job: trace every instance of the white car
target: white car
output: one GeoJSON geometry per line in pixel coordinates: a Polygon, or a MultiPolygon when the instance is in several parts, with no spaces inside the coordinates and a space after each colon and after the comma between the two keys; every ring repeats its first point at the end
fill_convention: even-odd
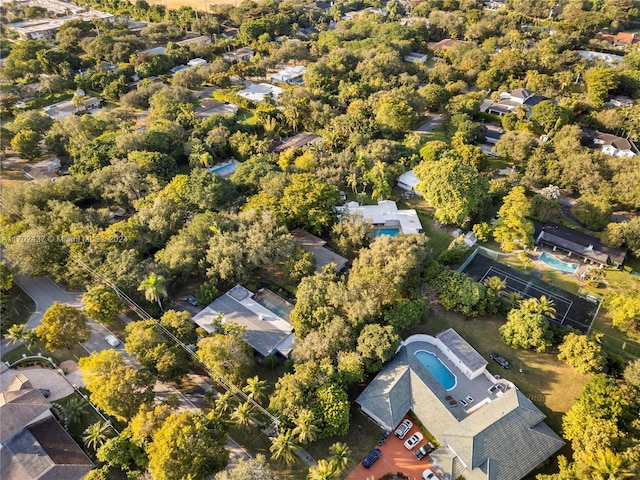
{"type": "Polygon", "coordinates": [[[411,450],[417,446],[423,439],[424,438],[422,433],[418,432],[414,434],[406,441],[405,440],[404,446],[409,450],[411,450]]]}
{"type": "Polygon", "coordinates": [[[409,431],[413,426],[413,424],[410,419],[405,419],[399,426],[395,432],[395,434],[399,439],[403,439],[409,431]]]}
{"type": "Polygon", "coordinates": [[[438,478],[435,474],[431,469],[426,469],[422,474],[422,479],[425,480],[437,480],[438,478]]]}

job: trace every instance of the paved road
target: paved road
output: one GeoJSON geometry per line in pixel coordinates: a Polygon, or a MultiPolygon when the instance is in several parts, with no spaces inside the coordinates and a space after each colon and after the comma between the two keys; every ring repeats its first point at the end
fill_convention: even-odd
{"type": "Polygon", "coordinates": [[[36,310],[30,317],[27,322],[27,326],[31,329],[36,328],[41,322],[44,312],[55,302],[66,304],[79,308],[82,304],[81,300],[82,292],[67,292],[62,289],[47,277],[32,277],[28,275],[14,275],[14,281],[36,302],[36,310]]]}

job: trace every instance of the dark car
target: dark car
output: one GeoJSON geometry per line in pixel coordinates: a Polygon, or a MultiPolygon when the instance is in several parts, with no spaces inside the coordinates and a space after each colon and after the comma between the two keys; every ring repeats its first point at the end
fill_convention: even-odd
{"type": "Polygon", "coordinates": [[[381,457],[382,453],[380,449],[376,448],[375,448],[363,459],[362,464],[365,468],[369,468],[381,457]]]}
{"type": "Polygon", "coordinates": [[[500,365],[501,366],[506,369],[509,369],[511,366],[510,362],[503,357],[498,354],[494,352],[490,354],[490,358],[500,365]]]}
{"type": "Polygon", "coordinates": [[[193,306],[198,306],[198,303],[196,297],[192,295],[188,295],[187,297],[186,295],[186,301],[193,306]]]}
{"type": "Polygon", "coordinates": [[[38,389],[39,391],[43,396],[43,397],[48,398],[50,395],[50,390],[46,389],[38,389]]]}
{"type": "Polygon", "coordinates": [[[427,456],[436,449],[435,445],[432,444],[434,443],[429,442],[418,448],[414,453],[414,457],[415,455],[416,459],[420,460],[427,456]]]}

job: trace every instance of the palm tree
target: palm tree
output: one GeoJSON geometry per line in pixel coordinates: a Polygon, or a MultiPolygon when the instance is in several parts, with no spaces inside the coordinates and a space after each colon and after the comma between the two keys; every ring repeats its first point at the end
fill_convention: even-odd
{"type": "Polygon", "coordinates": [[[328,461],[323,459],[318,461],[317,466],[310,468],[307,480],[332,480],[337,478],[339,470],[333,460],[328,461]]]}
{"type": "Polygon", "coordinates": [[[144,291],[145,297],[149,302],[157,301],[161,311],[163,311],[161,299],[167,297],[167,292],[165,284],[165,278],[153,272],[141,282],[138,288],[138,291],[144,291]]]}
{"type": "Polygon", "coordinates": [[[86,446],[94,450],[95,451],[104,444],[108,437],[108,431],[112,428],[110,422],[96,422],[88,427],[83,433],[83,440],[86,446]]]}
{"type": "Polygon", "coordinates": [[[245,403],[237,406],[230,416],[231,420],[239,426],[248,429],[252,422],[253,418],[253,413],[251,412],[252,404],[249,402],[245,402],[245,403]]]}
{"type": "Polygon", "coordinates": [[[259,403],[261,403],[266,397],[265,393],[267,384],[266,380],[261,380],[257,375],[254,377],[247,379],[247,385],[242,390],[247,393],[249,398],[259,403]]]}
{"type": "Polygon", "coordinates": [[[216,412],[221,415],[229,412],[233,408],[233,404],[237,401],[235,397],[230,390],[224,393],[225,394],[220,395],[216,402],[215,407],[216,412]]]}
{"type": "Polygon", "coordinates": [[[64,423],[67,428],[75,423],[79,423],[82,417],[86,410],[87,406],[87,402],[82,397],[76,396],[72,396],[65,404],[60,407],[61,411],[61,415],[64,423]]]}
{"type": "Polygon", "coordinates": [[[556,308],[555,310],[554,302],[543,295],[538,300],[539,309],[539,313],[551,319],[555,319],[556,315],[556,308]]]}
{"type": "Polygon", "coordinates": [[[351,456],[351,452],[347,444],[339,442],[329,446],[330,460],[334,462],[339,471],[345,470],[349,463],[351,456]]]}
{"type": "Polygon", "coordinates": [[[313,412],[307,409],[302,409],[293,423],[296,425],[292,432],[297,438],[300,443],[306,443],[315,441],[317,439],[320,429],[316,424],[313,412]]]}
{"type": "Polygon", "coordinates": [[[630,468],[626,459],[621,455],[607,448],[603,450],[597,450],[596,452],[587,454],[585,460],[591,472],[594,476],[590,478],[604,480],[621,480],[627,478],[635,478],[635,472],[630,468]]]}
{"type": "Polygon", "coordinates": [[[492,276],[485,279],[483,283],[485,287],[495,292],[499,295],[506,287],[506,280],[501,279],[501,278],[496,276],[492,276]]]}
{"type": "Polygon", "coordinates": [[[508,307],[510,309],[518,308],[519,305],[522,300],[522,296],[519,292],[515,291],[511,292],[508,292],[505,296],[505,300],[508,307]]]}
{"type": "Polygon", "coordinates": [[[26,324],[15,324],[10,327],[5,335],[5,338],[8,339],[10,344],[13,345],[21,342],[24,343],[30,353],[31,349],[37,338],[34,330],[29,330],[26,324]]]}
{"type": "Polygon", "coordinates": [[[298,443],[297,443],[291,430],[285,430],[278,436],[271,439],[270,451],[273,459],[284,462],[285,464],[290,465],[296,461],[297,455],[296,453],[299,447],[298,443]]]}

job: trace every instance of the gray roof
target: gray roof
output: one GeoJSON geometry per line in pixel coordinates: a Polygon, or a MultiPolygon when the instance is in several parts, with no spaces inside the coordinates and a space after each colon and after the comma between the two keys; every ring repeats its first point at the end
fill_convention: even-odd
{"type": "Polygon", "coordinates": [[[316,267],[315,272],[320,274],[323,270],[323,267],[332,263],[336,265],[335,270],[339,272],[348,263],[348,259],[340,255],[326,247],[326,241],[301,229],[294,229],[291,233],[294,239],[295,243],[313,254],[316,260],[316,267]]]}
{"type": "Polygon", "coordinates": [[[50,407],[49,403],[38,390],[19,390],[0,393],[0,442],[4,442],[24,428],[38,417],[48,411],[50,407]]]}
{"type": "Polygon", "coordinates": [[[407,346],[403,345],[356,400],[363,412],[370,416],[386,429],[393,430],[410,409],[444,447],[436,451],[432,456],[438,466],[449,473],[463,470],[464,477],[470,480],[520,480],[565,444],[544,422],[545,415],[516,388],[511,388],[473,411],[467,412],[459,405],[447,405],[445,400],[448,394],[436,379],[421,372],[424,367],[407,346]],[[461,460],[468,466],[465,470],[461,460]],[[456,458],[450,454],[455,451],[456,458]]]}
{"type": "MultiPolygon", "coordinates": [[[[206,308],[193,317],[194,321],[202,327],[211,331],[211,320],[219,313],[223,314],[224,320],[233,322],[244,327],[243,340],[263,356],[267,356],[278,351],[287,357],[293,347],[291,330],[286,331],[276,327],[270,318],[260,317],[260,315],[241,303],[251,297],[252,293],[240,286],[243,291],[248,292],[248,296],[242,297],[237,295],[237,286],[229,292],[217,298],[206,308]]],[[[287,323],[278,317],[280,322],[287,323]]],[[[274,314],[270,315],[274,318],[278,316],[274,314]]]]}
{"type": "Polygon", "coordinates": [[[83,478],[94,465],[57,421],[52,416],[27,428],[22,429],[20,433],[12,437],[9,441],[5,442],[0,450],[0,477],[4,480],[29,480],[33,479],[46,480],[73,480],[83,478]]]}
{"type": "Polygon", "coordinates": [[[489,480],[520,480],[564,445],[563,440],[544,423],[545,415],[517,389],[509,389],[500,397],[444,433],[445,440],[470,469],[481,469],[489,480]]]}
{"type": "Polygon", "coordinates": [[[445,344],[471,371],[475,371],[487,365],[488,362],[465,340],[453,329],[449,328],[435,336],[445,344]]]}

